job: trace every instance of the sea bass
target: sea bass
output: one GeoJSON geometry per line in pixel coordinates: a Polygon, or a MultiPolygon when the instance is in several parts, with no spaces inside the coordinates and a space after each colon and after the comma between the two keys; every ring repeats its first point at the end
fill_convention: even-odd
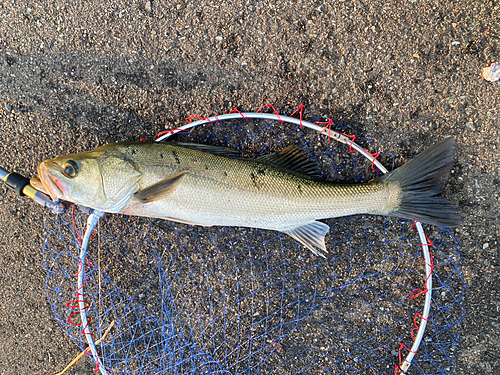
{"type": "Polygon", "coordinates": [[[460,225],[461,217],[456,214],[457,208],[443,197],[437,197],[450,172],[454,157],[454,138],[449,137],[431,147],[394,171],[366,183],[356,184],[342,184],[326,181],[317,177],[315,165],[303,151],[294,145],[280,152],[253,159],[242,158],[233,150],[211,146],[183,143],[127,142],[104,145],[94,150],[55,158],[41,163],[38,167],[39,178],[31,180],[32,185],[50,195],[53,200],[62,200],[108,212],[164,219],[193,225],[212,226],[238,226],[276,230],[286,233],[317,254],[326,250],[324,238],[330,227],[317,220],[357,214],[385,215],[420,221],[441,227],[454,227],[460,225]]]}

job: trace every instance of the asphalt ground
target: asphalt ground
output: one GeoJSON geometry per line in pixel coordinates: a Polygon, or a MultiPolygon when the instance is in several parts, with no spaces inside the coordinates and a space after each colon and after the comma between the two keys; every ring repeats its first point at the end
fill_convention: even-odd
{"type": "MultiPolygon", "coordinates": [[[[402,162],[448,134],[457,139],[456,165],[444,192],[460,209],[465,223],[454,231],[461,248],[466,293],[465,298],[466,315],[456,359],[456,374],[500,373],[498,318],[500,310],[498,252],[499,224],[498,220],[500,185],[499,164],[500,82],[487,82],[480,76],[483,67],[500,60],[500,5],[494,1],[302,1],[203,1],[195,2],[173,1],[1,1],[0,5],[0,166],[33,177],[40,161],[64,153],[86,150],[111,141],[153,139],[158,132],[183,125],[190,114],[211,115],[227,113],[235,107],[248,112],[270,103],[283,112],[302,103],[313,113],[330,117],[340,124],[353,126],[357,133],[375,140],[380,151],[393,153],[402,162]]],[[[0,210],[0,374],[51,374],[60,371],[79,351],[57,326],[45,297],[41,249],[44,209],[2,187],[0,210]]],[[[68,374],[91,374],[94,368],[89,360],[79,362],[68,374]]]]}

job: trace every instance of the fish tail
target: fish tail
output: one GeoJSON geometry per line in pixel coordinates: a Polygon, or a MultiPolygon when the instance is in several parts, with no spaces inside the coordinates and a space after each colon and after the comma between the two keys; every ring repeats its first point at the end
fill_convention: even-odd
{"type": "Polygon", "coordinates": [[[457,214],[458,208],[446,199],[435,195],[442,192],[443,186],[447,179],[451,170],[454,159],[454,150],[455,142],[454,137],[448,137],[419,154],[402,166],[382,177],[379,181],[387,183],[397,182],[400,190],[399,205],[386,215],[419,221],[440,227],[456,227],[460,225],[462,220],[461,216],[457,214]]]}

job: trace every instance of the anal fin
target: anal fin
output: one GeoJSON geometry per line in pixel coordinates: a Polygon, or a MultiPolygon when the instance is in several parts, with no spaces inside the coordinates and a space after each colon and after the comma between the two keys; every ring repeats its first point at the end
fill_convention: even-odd
{"type": "Polygon", "coordinates": [[[171,221],[178,222],[184,224],[196,226],[195,225],[199,226],[208,227],[214,226],[212,224],[208,224],[195,222],[183,219],[171,217],[164,217],[163,219],[169,220],[171,221]]]}
{"type": "Polygon", "coordinates": [[[310,223],[290,229],[282,230],[285,233],[289,235],[296,240],[312,251],[316,255],[323,256],[321,257],[326,258],[320,251],[328,252],[325,245],[324,237],[329,231],[329,226],[319,221],[315,221],[310,223]]]}

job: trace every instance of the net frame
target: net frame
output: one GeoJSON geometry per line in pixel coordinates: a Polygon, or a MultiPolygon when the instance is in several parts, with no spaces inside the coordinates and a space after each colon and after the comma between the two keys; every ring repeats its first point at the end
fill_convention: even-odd
{"type": "MultiPolygon", "coordinates": [[[[225,115],[202,118],[198,121],[186,124],[182,127],[166,132],[155,141],[162,141],[179,132],[185,131],[203,124],[221,122],[227,120],[240,118],[247,119],[262,119],[289,123],[312,129],[327,137],[349,146],[350,150],[358,152],[383,173],[388,173],[383,165],[377,160],[378,154],[372,154],[354,141],[355,137],[346,135],[339,131],[331,129],[332,120],[321,123],[314,123],[302,120],[302,110],[299,119],[289,116],[284,116],[277,113],[273,114],[254,112],[242,112],[237,111],[225,115]]],[[[429,247],[429,241],[421,224],[417,222],[415,226],[420,239],[425,267],[425,300],[422,312],[417,314],[420,319],[418,325],[415,319],[415,326],[418,330],[411,348],[406,348],[409,352],[395,369],[395,373],[406,373],[409,368],[422,340],[429,317],[432,297],[432,284],[433,262],[429,247]]],[[[89,345],[90,350],[100,372],[105,375],[109,373],[100,359],[93,336],[88,330],[88,320],[86,314],[86,303],[83,297],[85,293],[85,259],[88,242],[91,234],[103,212],[93,211],[89,216],[85,233],[80,251],[77,290],[79,313],[82,323],[82,332],[89,345]]]]}
{"type": "MultiPolygon", "coordinates": [[[[278,121],[281,123],[287,122],[314,130],[330,138],[347,145],[358,152],[367,159],[370,163],[378,168],[385,175],[388,171],[377,158],[377,155],[372,154],[355,142],[355,137],[351,138],[339,131],[331,129],[332,120],[328,120],[323,128],[316,123],[303,120],[301,110],[299,119],[289,116],[285,116],[279,115],[273,106],[274,114],[255,112],[248,112],[242,113],[238,111],[223,115],[200,119],[168,132],[157,139],[156,142],[160,142],[181,131],[187,130],[203,124],[233,119],[241,117],[245,119],[264,119],[278,121]]],[[[425,293],[425,300],[418,331],[413,344],[406,357],[397,371],[399,373],[406,373],[417,351],[424,334],[429,317],[431,301],[431,293],[425,293]]],[[[426,273],[425,277],[426,287],[428,291],[432,290],[432,261],[425,232],[420,222],[416,222],[415,226],[420,237],[426,273]]],[[[264,106],[259,109],[260,110],[268,106],[264,106]]],[[[303,108],[299,106],[299,111],[303,108]]]]}

